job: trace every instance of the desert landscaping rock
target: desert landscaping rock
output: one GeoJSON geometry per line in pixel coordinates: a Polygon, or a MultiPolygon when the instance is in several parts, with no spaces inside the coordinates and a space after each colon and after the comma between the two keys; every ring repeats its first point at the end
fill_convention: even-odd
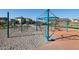
{"type": "Polygon", "coordinates": [[[20,30],[18,31],[19,30],[13,31],[15,30],[11,28],[10,31],[10,38],[6,38],[6,29],[0,30],[0,42],[1,40],[0,45],[0,49],[3,50],[1,49],[5,50],[9,50],[7,49],[12,50],[24,50],[31,49],[39,47],[43,46],[41,45],[44,44],[45,39],[44,41],[44,35],[40,35],[44,32],[38,31],[37,31],[32,27],[30,28],[28,29],[30,30],[24,29],[26,31],[21,32],[20,30]]]}

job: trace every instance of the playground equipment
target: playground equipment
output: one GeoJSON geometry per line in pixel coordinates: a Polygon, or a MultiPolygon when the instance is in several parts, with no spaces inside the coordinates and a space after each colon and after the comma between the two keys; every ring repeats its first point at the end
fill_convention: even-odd
{"type": "Polygon", "coordinates": [[[66,19],[66,30],[68,33],[68,26],[69,24],[68,19],[66,19]]]}
{"type": "MultiPolygon", "coordinates": [[[[51,10],[48,9],[43,14],[36,18],[36,31],[38,31],[39,29],[42,30],[44,28],[45,32],[46,41],[51,41],[51,40],[54,40],[54,38],[51,39],[50,40],[51,36],[53,36],[53,35],[55,31],[52,31],[52,30],[55,30],[58,29],[61,30],[61,28],[65,28],[65,30],[68,32],[68,28],[72,28],[71,26],[69,26],[70,23],[69,23],[69,19],[68,18],[65,19],[65,23],[63,23],[63,20],[55,15],[55,14],[52,13],[51,10]],[[50,27],[52,32],[54,32],[51,35],[49,31],[50,31],[50,27]],[[61,26],[61,23],[63,23],[61,26]],[[42,15],[44,15],[43,17],[42,15]],[[63,25],[63,24],[65,24],[63,25]],[[65,25],[65,26],[64,26],[65,25]],[[53,29],[54,28],[54,29],[53,29]]],[[[7,38],[9,38],[10,37],[10,34],[9,33],[10,33],[10,28],[9,27],[10,27],[10,23],[9,23],[9,20],[10,18],[9,18],[9,12],[7,12],[7,22],[6,22],[7,23],[7,38]]],[[[23,24],[22,24],[23,17],[21,15],[20,32],[22,32],[23,31],[23,24]]],[[[16,20],[15,19],[13,23],[15,23],[13,25],[14,30],[16,30],[17,27],[16,27],[16,20]]],[[[76,27],[79,26],[77,24],[75,25],[76,27]]],[[[27,27],[28,28],[28,26],[27,27]]]]}
{"type": "Polygon", "coordinates": [[[9,38],[9,12],[7,12],[7,38],[9,38]]]}
{"type": "MultiPolygon", "coordinates": [[[[45,13],[47,15],[45,17],[38,17],[38,18],[36,18],[36,21],[37,23],[36,23],[36,31],[38,31],[38,28],[40,26],[41,27],[42,25],[40,25],[40,23],[38,21],[40,20],[44,20],[45,21],[45,37],[46,37],[46,41],[53,41],[54,40],[54,38],[50,39],[52,35],[52,37],[55,31],[53,32],[53,34],[49,34],[49,28],[51,26],[51,31],[52,31],[52,27],[54,27],[54,30],[58,29],[58,30],[60,30],[60,28],[62,28],[62,26],[61,25],[59,25],[59,21],[61,23],[62,20],[61,20],[61,18],[58,17],[54,14],[49,9],[46,10],[45,13]],[[50,16],[50,14],[54,16],[50,16]],[[59,28],[58,28],[59,27],[59,28]]],[[[66,26],[65,27],[67,32],[68,32],[68,27],[69,27],[69,19],[67,17],[65,22],[66,23],[66,26]]]]}
{"type": "MultiPolygon", "coordinates": [[[[45,17],[39,17],[39,18],[36,18],[36,30],[38,30],[38,27],[41,28],[42,31],[42,27],[41,27],[42,23],[41,23],[41,26],[40,23],[38,22],[38,20],[44,20],[45,21],[45,27],[46,29],[45,29],[45,36],[46,36],[46,40],[49,41],[50,35],[49,35],[49,26],[51,26],[51,30],[52,30],[52,27],[53,25],[52,24],[53,24],[53,20],[55,20],[54,27],[55,27],[55,30],[57,26],[56,25],[59,25],[57,24],[57,21],[60,18],[56,16],[53,13],[51,13],[49,9],[46,10],[45,13],[47,15],[45,17]],[[50,16],[50,13],[54,16],[50,16]],[[51,23],[50,22],[51,22],[51,23]],[[38,23],[39,23],[39,24],[38,23]]],[[[7,38],[9,38],[9,33],[10,31],[9,31],[9,12],[7,12],[7,38]]],[[[21,24],[20,25],[21,25],[21,33],[23,31],[23,25],[22,24],[23,17],[21,17],[21,24]]],[[[66,20],[66,31],[68,31],[68,19],[66,20]]],[[[16,24],[14,19],[14,31],[16,29],[16,24]]]]}
{"type": "Polygon", "coordinates": [[[20,29],[20,32],[24,32],[22,31],[26,30],[27,26],[28,28],[28,25],[24,27],[23,25],[23,21],[24,19],[21,15],[21,23],[17,25],[20,25],[18,26],[17,27],[16,20],[14,19],[12,24],[14,24],[12,26],[14,27],[12,28],[10,28],[11,24],[10,23],[9,12],[7,12],[7,22],[6,20],[7,27],[6,25],[7,33],[7,38],[10,38],[10,34],[11,34],[17,31],[17,33],[20,29]],[[12,33],[11,29],[14,31],[12,33]],[[26,28],[25,28],[25,27],[26,27],[26,28]]]}
{"type": "MultiPolygon", "coordinates": [[[[47,9],[45,14],[47,15],[44,17],[36,18],[36,23],[37,21],[36,26],[36,30],[38,30],[38,21],[41,20],[45,20],[45,27],[46,25],[45,29],[46,27],[45,32],[46,41],[51,41],[48,39],[52,36],[50,35],[49,34],[49,22],[51,22],[52,25],[52,21],[52,20],[56,19],[55,20],[59,19],[59,17],[56,17],[54,14],[51,18],[50,14],[50,10],[48,9],[47,9]]],[[[51,24],[51,29],[52,27],[52,26],[51,24]]],[[[53,38],[52,39],[53,41],[53,38]]]]}

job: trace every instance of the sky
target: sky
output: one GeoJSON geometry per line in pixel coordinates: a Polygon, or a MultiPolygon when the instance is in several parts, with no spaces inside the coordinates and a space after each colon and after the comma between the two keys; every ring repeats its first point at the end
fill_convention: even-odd
{"type": "MultiPolygon", "coordinates": [[[[0,17],[6,17],[7,16],[7,12],[8,10],[10,14],[10,18],[21,17],[22,16],[28,18],[32,18],[34,20],[38,17],[42,17],[46,16],[46,9],[0,9],[0,17]]],[[[50,11],[56,15],[56,16],[64,18],[68,18],[79,19],[79,9],[50,9],[50,11]]],[[[50,16],[53,16],[51,13],[50,16]]]]}

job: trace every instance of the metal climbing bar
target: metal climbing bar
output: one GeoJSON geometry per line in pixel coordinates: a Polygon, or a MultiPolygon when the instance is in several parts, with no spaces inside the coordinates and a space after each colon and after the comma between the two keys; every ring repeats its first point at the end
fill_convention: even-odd
{"type": "Polygon", "coordinates": [[[7,12],[7,38],[9,38],[9,12],[7,12]]]}
{"type": "MultiPolygon", "coordinates": [[[[38,23],[41,23],[37,21],[40,20],[45,20],[45,26],[46,24],[45,30],[46,28],[45,33],[46,42],[47,41],[52,41],[50,40],[51,38],[50,39],[51,35],[49,35],[49,27],[50,25],[51,26],[51,30],[52,30],[52,25],[53,27],[52,22],[54,19],[56,23],[54,24],[57,25],[56,22],[57,24],[57,19],[59,19],[59,17],[58,17],[53,14],[52,15],[54,16],[50,16],[50,10],[48,8],[45,12],[45,16],[44,17],[40,17],[36,18],[36,30],[38,30],[38,23]],[[51,25],[50,24],[49,21],[51,22],[51,25]]],[[[41,25],[40,24],[40,26],[41,26],[41,25]]],[[[55,25],[55,27],[56,27],[56,26],[55,25]]]]}
{"type": "MultiPolygon", "coordinates": [[[[49,20],[55,19],[59,19],[59,17],[49,17],[49,20]]],[[[42,20],[48,18],[46,17],[42,17],[40,18],[36,18],[42,20]]]]}
{"type": "Polygon", "coordinates": [[[49,9],[45,12],[47,13],[46,24],[46,40],[49,41],[49,9]]]}
{"type": "Polygon", "coordinates": [[[38,26],[37,19],[36,17],[36,31],[38,31],[38,27],[37,24],[38,26]]]}
{"type": "Polygon", "coordinates": [[[66,31],[68,32],[69,21],[67,17],[66,22],[66,31]]]}
{"type": "Polygon", "coordinates": [[[21,21],[20,25],[21,29],[21,33],[23,31],[23,27],[22,20],[23,22],[23,17],[21,15],[21,21]]]}

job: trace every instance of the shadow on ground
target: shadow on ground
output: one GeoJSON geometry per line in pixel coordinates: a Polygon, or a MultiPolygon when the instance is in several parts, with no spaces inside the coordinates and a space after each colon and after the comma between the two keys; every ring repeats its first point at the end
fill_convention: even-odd
{"type": "Polygon", "coordinates": [[[55,39],[58,40],[60,39],[63,40],[65,39],[70,40],[79,40],[79,36],[77,35],[70,35],[66,36],[64,35],[59,35],[62,36],[55,39]]]}

